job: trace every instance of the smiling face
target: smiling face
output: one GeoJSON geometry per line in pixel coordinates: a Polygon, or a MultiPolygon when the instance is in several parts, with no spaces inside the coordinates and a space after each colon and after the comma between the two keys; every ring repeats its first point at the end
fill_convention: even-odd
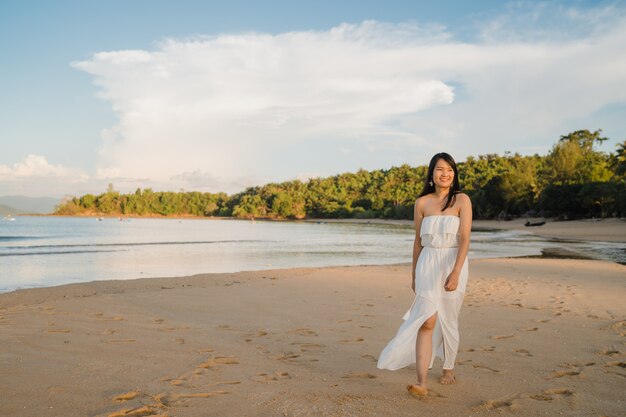
{"type": "Polygon", "coordinates": [[[453,182],[454,178],[454,171],[451,165],[444,160],[440,158],[436,163],[434,168],[433,175],[433,181],[436,186],[442,188],[447,188],[451,186],[453,182]]]}

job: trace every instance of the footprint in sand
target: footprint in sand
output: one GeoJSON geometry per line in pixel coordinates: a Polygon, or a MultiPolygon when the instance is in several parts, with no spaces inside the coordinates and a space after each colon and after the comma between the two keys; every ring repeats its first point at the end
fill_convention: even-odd
{"type": "Polygon", "coordinates": [[[540,323],[547,323],[551,320],[549,319],[538,319],[536,320],[535,321],[535,322],[540,323]]]}
{"type": "MultiPolygon", "coordinates": [[[[168,382],[172,385],[176,386],[180,386],[184,385],[187,381],[187,379],[192,375],[190,374],[185,374],[178,377],[172,378],[161,378],[160,381],[163,382],[168,382]]],[[[197,375],[195,371],[192,373],[197,375]]],[[[196,371],[198,370],[197,368],[196,371]]]]}
{"type": "Polygon", "coordinates": [[[621,320],[611,324],[606,328],[614,331],[619,335],[623,337],[626,336],[626,322],[625,320],[621,320]]]}
{"type": "Polygon", "coordinates": [[[299,329],[294,329],[287,332],[288,333],[297,334],[303,336],[305,336],[314,337],[319,335],[314,331],[310,329],[306,328],[297,328],[299,329]]]}
{"type": "Polygon", "coordinates": [[[566,371],[554,371],[554,372],[551,378],[553,379],[556,378],[560,378],[568,376],[576,376],[580,375],[582,371],[580,370],[570,370],[566,371]]]}
{"type": "Polygon", "coordinates": [[[495,335],[490,337],[495,340],[500,340],[507,339],[515,337],[515,335],[495,335]]]}
{"type": "Polygon", "coordinates": [[[133,343],[137,341],[134,339],[109,339],[105,341],[108,343],[133,343]]]}
{"type": "Polygon", "coordinates": [[[502,410],[502,409],[510,411],[515,411],[519,409],[519,405],[518,401],[521,397],[520,393],[516,395],[504,397],[497,399],[492,400],[488,400],[484,403],[483,403],[482,407],[491,410],[502,410]]]}
{"type": "Polygon", "coordinates": [[[515,349],[514,352],[526,357],[531,357],[533,356],[528,350],[524,349],[515,349]]]}
{"type": "Polygon", "coordinates": [[[593,366],[597,363],[593,362],[584,362],[586,363],[578,362],[565,362],[558,365],[558,366],[562,368],[581,368],[586,367],[593,366]]]}
{"type": "Polygon", "coordinates": [[[538,327],[529,327],[521,329],[522,330],[528,332],[537,331],[538,329],[538,327]]]}
{"type": "Polygon", "coordinates": [[[52,329],[47,331],[49,333],[69,333],[72,331],[69,329],[52,329]]]}
{"type": "Polygon", "coordinates": [[[234,356],[218,356],[209,359],[198,366],[198,368],[207,369],[215,368],[220,365],[228,365],[239,364],[238,359],[234,356]]]}
{"type": "Polygon", "coordinates": [[[132,391],[125,393],[117,396],[113,398],[113,401],[118,402],[124,402],[129,401],[136,398],[139,394],[139,392],[137,391],[132,391]]]}
{"type": "Polygon", "coordinates": [[[551,401],[558,398],[565,398],[570,397],[574,395],[574,391],[570,389],[562,388],[553,388],[544,390],[540,393],[530,395],[529,397],[535,400],[542,401],[551,401]]]}
{"type": "Polygon", "coordinates": [[[152,321],[155,323],[160,324],[164,322],[165,320],[161,318],[157,318],[152,321]]]}
{"type": "Polygon", "coordinates": [[[143,407],[124,409],[109,414],[108,417],[145,417],[149,416],[156,417],[159,412],[158,407],[148,406],[141,406],[143,407]]]}
{"type": "Polygon", "coordinates": [[[272,357],[273,360],[284,361],[292,361],[300,357],[300,355],[290,351],[289,352],[285,352],[272,357]]]}
{"type": "Polygon", "coordinates": [[[179,399],[200,398],[207,398],[214,397],[220,395],[229,394],[230,392],[229,391],[219,390],[220,391],[215,391],[199,393],[185,393],[175,394],[175,401],[179,399]]]}
{"type": "Polygon", "coordinates": [[[185,340],[186,339],[178,337],[180,338],[175,338],[174,341],[178,344],[185,344],[185,340]]]}
{"type": "Polygon", "coordinates": [[[303,343],[293,342],[295,343],[291,343],[291,345],[296,345],[300,347],[300,351],[303,352],[319,352],[319,348],[320,349],[326,346],[325,345],[312,343],[303,343]]]}
{"type": "Polygon", "coordinates": [[[282,371],[275,371],[271,373],[260,372],[249,378],[253,381],[263,383],[274,383],[283,380],[292,379],[288,372],[282,371]]]}
{"type": "Polygon", "coordinates": [[[262,330],[258,330],[255,334],[246,334],[245,342],[251,342],[253,337],[263,337],[268,335],[268,332],[262,330]]]}
{"type": "Polygon", "coordinates": [[[108,317],[103,314],[105,313],[95,313],[94,316],[98,319],[102,321],[122,321],[125,319],[121,316],[110,316],[108,317]]]}
{"type": "Polygon", "coordinates": [[[361,354],[360,356],[365,359],[367,359],[373,362],[377,362],[379,360],[376,357],[370,354],[361,354]]]}
{"type": "MultiPolygon", "coordinates": [[[[157,415],[154,415],[163,411],[156,411],[168,408],[178,401],[182,399],[204,398],[208,398],[231,393],[228,391],[218,390],[216,391],[193,393],[161,393],[153,397],[153,399],[156,404],[153,406],[146,406],[151,410],[144,410],[144,414],[122,414],[116,415],[116,417],[137,416],[166,417],[170,415],[166,413],[157,415]]],[[[138,411],[141,409],[135,409],[138,411]]]]}
{"type": "Polygon", "coordinates": [[[487,352],[491,352],[495,351],[496,347],[494,346],[491,346],[487,347],[481,347],[481,351],[487,352]]]}
{"type": "Polygon", "coordinates": [[[365,339],[358,337],[359,338],[352,339],[348,339],[340,340],[339,343],[344,344],[355,344],[363,342],[365,339]]]}
{"type": "Polygon", "coordinates": [[[610,346],[598,352],[598,354],[606,356],[613,356],[620,355],[620,351],[616,348],[612,346],[610,346]]]}
{"type": "Polygon", "coordinates": [[[609,362],[603,365],[606,366],[613,366],[618,367],[624,369],[626,369],[626,362],[622,361],[618,361],[614,362],[609,362]]]}
{"type": "Polygon", "coordinates": [[[499,373],[500,371],[496,369],[489,367],[483,364],[478,363],[476,364],[472,364],[472,367],[478,369],[482,369],[495,373],[499,373]]]}
{"type": "Polygon", "coordinates": [[[355,378],[360,379],[373,379],[377,378],[377,376],[369,373],[367,372],[351,372],[341,377],[347,379],[351,379],[355,378]]]}
{"type": "Polygon", "coordinates": [[[617,361],[613,362],[609,362],[604,364],[605,368],[605,372],[618,375],[622,377],[626,377],[626,373],[622,372],[619,371],[621,370],[625,370],[626,368],[626,362],[622,361],[617,361]]]}

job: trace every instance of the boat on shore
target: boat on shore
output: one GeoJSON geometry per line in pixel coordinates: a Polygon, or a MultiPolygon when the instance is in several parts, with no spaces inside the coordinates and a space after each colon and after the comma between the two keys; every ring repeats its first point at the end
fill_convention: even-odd
{"type": "Polygon", "coordinates": [[[543,219],[529,219],[524,225],[528,227],[539,226],[541,226],[545,224],[547,220],[543,219]]]}

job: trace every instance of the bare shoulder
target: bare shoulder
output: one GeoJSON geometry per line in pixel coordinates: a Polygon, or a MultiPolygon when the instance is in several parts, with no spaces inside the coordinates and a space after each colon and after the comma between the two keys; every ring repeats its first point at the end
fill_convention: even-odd
{"type": "Polygon", "coordinates": [[[460,192],[455,195],[455,196],[458,202],[459,203],[463,205],[467,205],[471,206],[471,201],[470,197],[467,194],[460,192]]]}
{"type": "Polygon", "coordinates": [[[424,204],[427,196],[420,196],[422,197],[418,197],[415,202],[415,207],[422,207],[424,204]]]}
{"type": "Polygon", "coordinates": [[[417,211],[418,209],[422,212],[424,207],[426,203],[426,202],[429,198],[429,196],[428,194],[417,198],[414,206],[417,211]]]}
{"type": "Polygon", "coordinates": [[[418,197],[415,202],[414,209],[414,219],[416,226],[416,227],[421,223],[421,219],[423,218],[424,209],[427,196],[421,196],[423,197],[418,197]]]}

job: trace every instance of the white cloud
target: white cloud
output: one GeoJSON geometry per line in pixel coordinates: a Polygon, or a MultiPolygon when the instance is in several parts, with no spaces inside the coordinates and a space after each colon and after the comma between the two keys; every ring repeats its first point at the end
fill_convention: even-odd
{"type": "Polygon", "coordinates": [[[577,121],[614,103],[626,103],[626,59],[621,51],[626,50],[626,21],[622,10],[598,9],[587,11],[544,4],[537,7],[512,6],[509,14],[483,21],[475,43],[460,42],[444,27],[378,23],[343,24],[327,31],[292,32],[276,35],[248,33],[163,41],[152,51],[114,51],[97,53],[89,60],[72,64],[93,76],[101,98],[110,102],[120,122],[103,132],[97,179],[103,182],[111,180],[120,188],[145,187],[235,192],[250,184],[292,178],[300,172],[333,173],[364,168],[380,168],[402,163],[426,163],[434,151],[448,150],[461,159],[468,155],[521,149],[548,149],[560,134],[580,128],[594,129],[602,126],[577,126],[577,121]],[[572,23],[588,25],[576,36],[570,36],[572,23]]]}
{"type": "Polygon", "coordinates": [[[85,180],[86,176],[77,170],[57,165],[50,164],[45,157],[39,155],[29,154],[21,161],[16,163],[11,167],[4,165],[0,165],[0,179],[5,181],[14,179],[29,178],[47,178],[51,177],[68,178],[75,180],[85,180]]]}
{"type": "Polygon", "coordinates": [[[50,196],[58,196],[69,192],[71,188],[75,188],[79,184],[83,183],[90,178],[82,170],[49,163],[44,156],[39,155],[29,154],[21,161],[16,163],[11,166],[4,165],[0,165],[0,191],[4,194],[17,194],[33,196],[49,195],[50,196]]]}

